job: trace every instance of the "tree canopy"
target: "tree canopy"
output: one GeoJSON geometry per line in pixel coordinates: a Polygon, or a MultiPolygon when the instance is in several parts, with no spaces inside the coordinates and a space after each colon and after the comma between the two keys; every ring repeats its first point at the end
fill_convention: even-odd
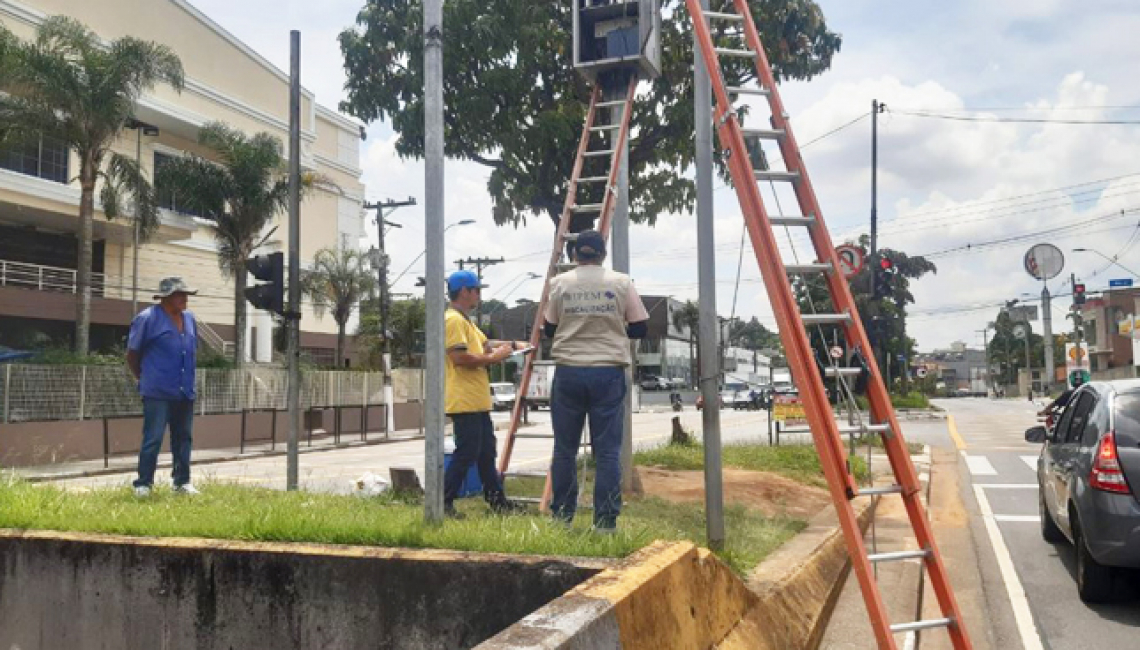
{"type": "MultiPolygon", "coordinates": [[[[525,224],[528,214],[559,218],[589,98],[589,85],[572,69],[572,3],[561,0],[448,0],[444,6],[444,76],[446,152],[449,157],[477,162],[492,169],[488,183],[496,224],[525,224]]],[[[694,183],[678,172],[692,164],[695,147],[693,104],[693,40],[690,20],[682,0],[662,0],[662,76],[642,86],[634,109],[630,162],[630,208],[633,221],[652,223],[661,212],[689,210],[695,201],[694,183]]],[[[422,0],[368,0],[355,25],[339,35],[347,74],[347,98],[339,108],[366,121],[387,120],[398,135],[395,151],[403,157],[422,158],[424,144],[422,0]]],[[[829,29],[815,0],[750,0],[751,9],[777,79],[807,80],[828,69],[842,39],[829,29]]],[[[725,80],[738,86],[755,76],[750,61],[724,61],[725,80]]],[[[719,41],[729,38],[724,29],[714,24],[719,41]]]]}

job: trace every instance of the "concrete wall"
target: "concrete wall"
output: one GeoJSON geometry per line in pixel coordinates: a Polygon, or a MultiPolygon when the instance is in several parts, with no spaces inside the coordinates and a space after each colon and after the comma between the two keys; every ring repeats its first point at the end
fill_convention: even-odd
{"type": "MultiPolygon", "coordinates": [[[[0,424],[0,467],[23,467],[102,458],[104,451],[103,420],[66,420],[0,424]]],[[[195,450],[210,449],[239,448],[241,436],[241,414],[219,414],[196,416],[193,442],[195,450]]],[[[141,418],[108,419],[107,435],[112,456],[137,455],[141,437],[141,418]]],[[[272,420],[269,413],[255,412],[246,417],[246,446],[267,442],[272,434],[272,420]]],[[[422,425],[420,404],[396,403],[395,418],[397,430],[415,429],[422,425]]],[[[305,425],[315,429],[314,438],[326,437],[333,434],[335,423],[334,410],[314,411],[305,425]]],[[[351,442],[361,429],[362,419],[360,407],[343,407],[340,432],[351,442]]],[[[384,406],[369,407],[368,430],[373,441],[383,431],[385,424],[384,406]]],[[[280,446],[287,440],[288,426],[286,412],[277,412],[276,439],[280,446]]],[[[302,432],[301,445],[307,442],[307,434],[302,432]]],[[[168,447],[168,439],[164,444],[164,452],[168,447]]]]}
{"type": "Polygon", "coordinates": [[[131,648],[277,650],[295,648],[454,650],[473,647],[601,570],[604,565],[597,561],[450,552],[292,544],[264,544],[178,539],[146,539],[61,533],[0,531],[0,648],[116,650],[131,648]]]}

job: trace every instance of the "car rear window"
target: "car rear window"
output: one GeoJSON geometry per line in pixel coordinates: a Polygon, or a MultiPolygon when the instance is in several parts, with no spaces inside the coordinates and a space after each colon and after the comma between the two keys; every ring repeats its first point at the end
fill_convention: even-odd
{"type": "Polygon", "coordinates": [[[1140,391],[1117,394],[1115,402],[1115,428],[1118,438],[1118,445],[1122,444],[1129,445],[1140,442],[1140,391]]]}

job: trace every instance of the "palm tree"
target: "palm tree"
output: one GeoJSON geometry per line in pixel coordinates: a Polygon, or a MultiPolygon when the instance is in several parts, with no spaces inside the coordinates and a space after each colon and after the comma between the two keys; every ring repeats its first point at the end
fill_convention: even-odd
{"type": "Polygon", "coordinates": [[[326,309],[330,310],[338,327],[336,353],[337,366],[344,360],[346,325],[352,313],[362,298],[370,293],[377,284],[376,278],[372,275],[365,256],[358,251],[345,248],[337,249],[323,248],[316,253],[311,271],[306,271],[303,282],[303,291],[310,299],[317,317],[321,317],[326,309]]]}
{"type": "MultiPolygon", "coordinates": [[[[694,352],[696,347],[699,322],[699,305],[691,301],[686,301],[682,307],[674,311],[672,317],[674,327],[682,330],[687,327],[689,331],[690,353],[690,366],[691,378],[699,378],[699,372],[694,352]]],[[[699,382],[692,382],[698,385],[699,382]]]]}
{"type": "MultiPolygon", "coordinates": [[[[234,280],[235,343],[234,362],[239,368],[242,364],[247,316],[245,292],[247,281],[246,260],[273,235],[273,230],[264,232],[276,215],[287,207],[289,186],[280,139],[264,132],[249,136],[223,123],[213,121],[199,129],[198,142],[216,154],[217,162],[194,156],[169,159],[156,171],[156,184],[177,196],[180,204],[199,212],[212,223],[210,227],[218,247],[218,263],[222,273],[234,280]]],[[[306,177],[303,181],[302,190],[312,185],[312,177],[306,177]]]]}
{"type": "Polygon", "coordinates": [[[131,212],[144,236],[156,230],[158,223],[157,208],[152,188],[134,160],[109,151],[135,113],[140,96],[163,81],[180,92],[185,80],[180,60],[170,47],[131,37],[122,37],[105,44],[94,32],[73,18],[52,15],[39,26],[34,40],[25,42],[2,37],[4,59],[0,84],[7,93],[0,116],[6,136],[16,139],[49,136],[57,138],[76,151],[79,162],[78,178],[80,189],[75,350],[84,356],[89,348],[93,224],[97,183],[103,182],[100,197],[105,216],[110,220],[121,213],[120,197],[124,194],[131,198],[136,208],[131,212]]]}

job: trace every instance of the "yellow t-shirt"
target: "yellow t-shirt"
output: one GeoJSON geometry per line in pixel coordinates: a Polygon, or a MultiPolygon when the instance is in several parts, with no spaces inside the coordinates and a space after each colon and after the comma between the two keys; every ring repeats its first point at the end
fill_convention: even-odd
{"type": "MultiPolygon", "coordinates": [[[[486,367],[470,368],[456,366],[448,354],[445,358],[445,410],[447,414],[491,411],[492,406],[489,377],[486,367]]],[[[448,307],[445,316],[445,347],[448,352],[460,349],[476,354],[482,354],[488,338],[463,313],[448,307]]]]}

